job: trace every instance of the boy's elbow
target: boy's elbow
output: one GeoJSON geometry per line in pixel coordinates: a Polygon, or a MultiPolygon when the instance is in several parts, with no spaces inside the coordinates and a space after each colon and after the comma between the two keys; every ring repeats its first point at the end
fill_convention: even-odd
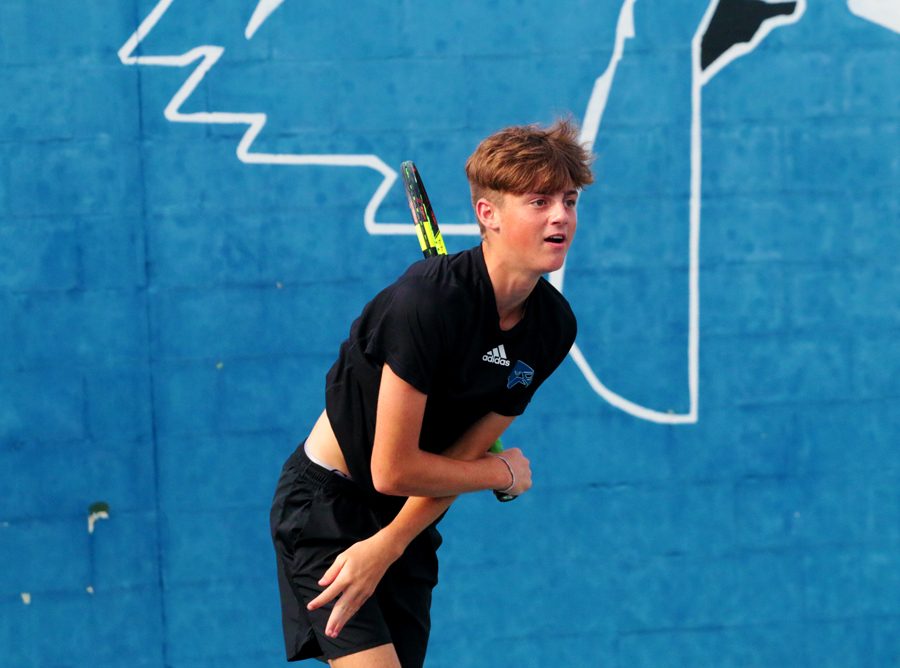
{"type": "Polygon", "coordinates": [[[373,463],[372,472],[372,476],[373,484],[377,492],[385,495],[398,496],[402,496],[409,495],[404,492],[405,487],[402,474],[396,468],[388,466],[379,466],[373,463]]]}

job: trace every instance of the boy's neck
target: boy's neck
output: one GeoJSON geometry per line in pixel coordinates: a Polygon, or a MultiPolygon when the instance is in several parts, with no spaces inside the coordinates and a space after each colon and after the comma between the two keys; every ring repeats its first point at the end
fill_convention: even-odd
{"type": "Polygon", "coordinates": [[[501,330],[508,330],[515,326],[524,316],[526,301],[536,285],[541,276],[534,276],[515,270],[504,263],[502,258],[495,253],[487,243],[482,242],[482,249],[485,262],[494,293],[501,330]]]}

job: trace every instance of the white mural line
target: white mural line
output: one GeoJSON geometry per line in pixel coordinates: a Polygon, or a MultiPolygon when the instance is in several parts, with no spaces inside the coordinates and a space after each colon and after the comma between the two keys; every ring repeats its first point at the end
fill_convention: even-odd
{"type": "Polygon", "coordinates": [[[882,26],[900,34],[900,2],[896,0],[847,0],[848,8],[854,15],[882,26]]]}
{"type": "MultiPolygon", "coordinates": [[[[118,56],[123,65],[151,66],[184,68],[196,63],[196,67],[165,107],[163,116],[172,123],[184,123],[246,125],[247,129],[238,144],[236,154],[241,162],[248,164],[366,168],[376,171],[383,178],[365,207],[363,221],[366,231],[373,235],[415,235],[415,226],[410,222],[380,222],[376,220],[376,212],[398,177],[398,173],[375,154],[320,154],[298,153],[293,154],[252,152],[251,147],[268,120],[264,112],[204,112],[184,113],[179,110],[226,50],[218,45],[200,45],[182,54],[134,55],[135,51],[169,9],[174,0],[160,0],[118,51],[118,56]]],[[[263,1],[258,4],[251,21],[255,30],[247,30],[251,35],[280,3],[263,1]]],[[[443,224],[442,231],[445,235],[464,234],[478,234],[477,224],[443,224]]]]}
{"type": "MultiPolygon", "coordinates": [[[[579,140],[589,151],[593,151],[594,146],[617,68],[624,52],[625,41],[635,36],[633,12],[634,0],[625,0],[621,8],[617,21],[616,34],[613,51],[609,63],[603,73],[596,79],[592,90],[581,126],[579,140]]],[[[561,267],[549,275],[549,281],[558,291],[563,292],[566,263],[566,259],[561,267]]]]}
{"type": "MultiPolygon", "coordinates": [[[[687,372],[689,403],[687,413],[655,410],[632,401],[610,389],[599,378],[576,341],[570,353],[573,360],[592,389],[607,402],[625,412],[641,419],[662,424],[692,424],[699,420],[699,330],[700,296],[699,250],[701,214],[702,156],[702,88],[721,70],[736,59],[752,51],[774,28],[797,22],[805,12],[807,0],[797,0],[795,11],[790,15],[774,17],[765,21],[750,42],[735,44],[728,49],[705,71],[701,68],[702,42],[720,0],[712,0],[708,6],[692,40],[692,92],[689,221],[688,329],[687,372]]],[[[591,151],[595,143],[618,65],[622,58],[626,40],[635,37],[634,12],[634,0],[624,0],[617,22],[615,43],[609,64],[595,82],[582,123],[581,139],[591,151]]],[[[550,282],[562,292],[566,263],[550,276],[550,282]]]]}
{"type": "Polygon", "coordinates": [[[282,4],[284,0],[260,0],[250,19],[244,33],[246,39],[250,40],[259,28],[278,7],[282,4]]]}

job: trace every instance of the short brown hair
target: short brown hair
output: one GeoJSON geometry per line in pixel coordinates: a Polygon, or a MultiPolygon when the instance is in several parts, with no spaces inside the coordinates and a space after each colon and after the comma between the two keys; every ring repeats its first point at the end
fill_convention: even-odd
{"type": "Polygon", "coordinates": [[[594,181],[590,166],[594,156],[578,141],[578,127],[569,119],[560,119],[546,129],[536,125],[514,126],[503,129],[484,139],[467,161],[465,168],[471,190],[473,204],[492,193],[523,194],[527,192],[553,193],[572,187],[580,189],[594,181]]]}

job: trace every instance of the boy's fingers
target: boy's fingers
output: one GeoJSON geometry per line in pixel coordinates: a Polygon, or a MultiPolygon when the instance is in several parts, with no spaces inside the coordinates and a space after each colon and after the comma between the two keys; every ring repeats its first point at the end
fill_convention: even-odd
{"type": "Polygon", "coordinates": [[[358,611],[369,597],[348,591],[347,590],[335,604],[327,622],[325,632],[328,637],[337,637],[346,624],[358,611]]]}
{"type": "Polygon", "coordinates": [[[355,609],[349,609],[347,605],[343,605],[340,600],[333,609],[326,624],[326,635],[333,638],[337,637],[347,621],[356,613],[355,609]]]}
{"type": "Polygon", "coordinates": [[[343,554],[340,554],[326,571],[318,582],[319,586],[326,587],[333,583],[343,566],[344,561],[343,558],[343,554]]]}
{"type": "Polygon", "coordinates": [[[342,587],[337,583],[332,583],[306,606],[308,610],[314,610],[329,602],[338,596],[342,592],[342,587]]]}

